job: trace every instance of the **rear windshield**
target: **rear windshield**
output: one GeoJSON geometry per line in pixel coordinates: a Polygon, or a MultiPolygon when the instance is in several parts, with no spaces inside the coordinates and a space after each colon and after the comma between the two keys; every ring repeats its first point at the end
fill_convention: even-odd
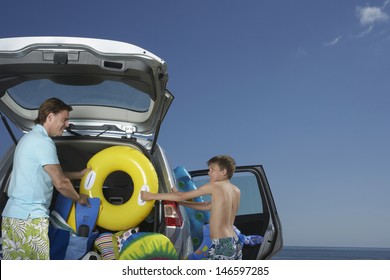
{"type": "Polygon", "coordinates": [[[116,81],[111,81],[107,80],[98,84],[88,85],[69,85],[59,84],[47,79],[26,81],[9,89],[8,92],[12,99],[21,106],[27,109],[38,109],[42,102],[51,97],[57,97],[69,105],[100,106],[105,106],[125,109],[138,112],[145,112],[149,109],[151,102],[150,96],[143,92],[122,82],[116,81]]]}

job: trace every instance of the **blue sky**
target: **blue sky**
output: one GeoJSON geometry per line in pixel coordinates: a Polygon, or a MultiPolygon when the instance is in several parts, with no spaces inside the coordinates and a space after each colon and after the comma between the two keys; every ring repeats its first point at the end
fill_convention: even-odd
{"type": "MultiPolygon", "coordinates": [[[[171,160],[172,167],[182,165],[189,169],[205,168],[207,159],[216,154],[227,153],[235,158],[238,165],[263,164],[274,195],[283,225],[285,245],[390,247],[390,174],[389,170],[390,116],[390,1],[313,0],[281,1],[84,1],[15,1],[2,3],[0,37],[39,35],[79,36],[112,39],[132,43],[153,52],[167,62],[170,75],[169,88],[176,97],[163,125],[159,140],[171,160]]],[[[0,128],[0,154],[12,143],[1,123],[0,128]]]]}

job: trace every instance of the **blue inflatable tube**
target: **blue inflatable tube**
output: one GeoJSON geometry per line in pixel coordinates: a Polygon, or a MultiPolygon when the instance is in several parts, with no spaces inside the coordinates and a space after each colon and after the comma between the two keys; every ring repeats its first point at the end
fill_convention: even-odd
{"type": "MultiPolygon", "coordinates": [[[[186,212],[190,220],[190,224],[191,236],[193,242],[194,250],[195,250],[201,245],[203,238],[203,225],[209,222],[210,215],[210,211],[205,211],[197,210],[187,207],[185,207],[186,212]]],[[[197,188],[190,175],[186,169],[181,166],[179,166],[174,169],[174,173],[177,181],[178,191],[185,192],[194,190],[197,188]]],[[[192,200],[195,202],[204,202],[201,196],[192,200]]]]}

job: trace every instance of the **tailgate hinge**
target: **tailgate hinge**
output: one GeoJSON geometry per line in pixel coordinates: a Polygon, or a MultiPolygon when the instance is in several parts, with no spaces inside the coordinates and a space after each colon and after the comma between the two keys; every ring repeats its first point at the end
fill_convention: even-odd
{"type": "Polygon", "coordinates": [[[135,132],[137,132],[137,128],[134,126],[122,125],[121,128],[126,134],[126,138],[130,139],[135,132]]]}

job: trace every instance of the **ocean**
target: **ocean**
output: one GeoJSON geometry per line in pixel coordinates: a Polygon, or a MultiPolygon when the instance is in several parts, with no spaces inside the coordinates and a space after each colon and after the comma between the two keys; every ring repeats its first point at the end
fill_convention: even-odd
{"type": "Polygon", "coordinates": [[[380,248],[346,247],[316,247],[294,246],[284,246],[282,250],[277,253],[272,259],[275,260],[390,260],[390,248],[380,248]]]}

